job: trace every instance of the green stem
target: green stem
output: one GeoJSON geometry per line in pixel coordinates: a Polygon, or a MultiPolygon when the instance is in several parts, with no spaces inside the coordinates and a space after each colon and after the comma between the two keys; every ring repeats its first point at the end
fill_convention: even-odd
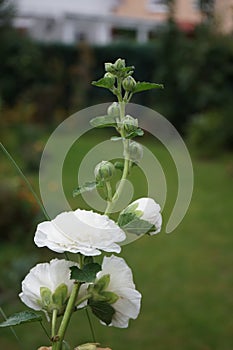
{"type": "MultiPolygon", "coordinates": [[[[10,329],[12,333],[16,339],[20,347],[20,349],[22,349],[23,350],[24,348],[23,344],[16,333],[13,327],[11,325],[10,329]]],[[[4,312],[1,306],[0,308],[0,312],[4,319],[5,320],[7,320],[6,314],[4,312]]]]}
{"type": "MultiPolygon", "coordinates": [[[[104,214],[107,215],[110,213],[114,206],[116,201],[119,197],[121,194],[124,187],[125,181],[128,175],[129,169],[129,140],[125,139],[125,135],[124,130],[121,130],[120,132],[122,139],[123,137],[124,155],[124,167],[121,179],[119,185],[116,190],[115,194],[113,195],[112,200],[108,202],[106,209],[104,214]]],[[[120,120],[124,120],[123,119],[125,115],[125,102],[119,102],[120,106],[120,120]]]]}
{"type": "Polygon", "coordinates": [[[54,309],[52,315],[52,325],[51,332],[52,340],[56,334],[56,328],[57,314],[58,310],[56,309],[54,309]]]}
{"type": "Polygon", "coordinates": [[[91,331],[93,342],[96,343],[96,338],[94,329],[89,313],[88,308],[85,308],[86,313],[88,321],[91,331]]]}
{"type": "Polygon", "coordinates": [[[54,342],[52,346],[52,350],[60,350],[62,349],[62,345],[67,328],[68,327],[71,316],[74,310],[75,304],[79,290],[81,283],[77,282],[75,282],[65,311],[64,315],[57,334],[58,341],[54,342]]]}
{"type": "Polygon", "coordinates": [[[10,160],[17,170],[22,178],[25,182],[29,190],[30,190],[34,197],[37,203],[47,219],[48,220],[50,220],[50,218],[47,213],[39,198],[26,177],[13,158],[7,150],[3,145],[1,142],[0,145],[1,148],[8,158],[10,160]]]}
{"type": "Polygon", "coordinates": [[[79,299],[78,300],[75,306],[77,307],[77,306],[81,304],[85,301],[89,299],[92,295],[90,292],[89,294],[87,294],[81,298],[79,299]]]}

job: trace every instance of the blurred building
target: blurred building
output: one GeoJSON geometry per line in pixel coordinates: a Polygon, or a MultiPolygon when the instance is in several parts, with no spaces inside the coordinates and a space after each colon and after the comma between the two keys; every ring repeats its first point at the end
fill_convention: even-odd
{"type": "MultiPolygon", "coordinates": [[[[83,40],[93,44],[107,44],[113,41],[120,40],[122,37],[135,39],[139,42],[146,42],[154,35],[159,27],[165,24],[170,14],[171,9],[166,5],[164,0],[58,0],[12,0],[16,6],[17,12],[17,16],[14,21],[14,26],[37,40],[48,42],[61,42],[67,44],[77,43],[83,40]]],[[[198,6],[199,0],[174,0],[173,17],[178,25],[183,31],[190,32],[194,29],[197,24],[204,20],[203,14],[198,6]]],[[[214,12],[221,29],[225,32],[229,32],[233,30],[233,0],[216,0],[215,5],[214,12]]]]}

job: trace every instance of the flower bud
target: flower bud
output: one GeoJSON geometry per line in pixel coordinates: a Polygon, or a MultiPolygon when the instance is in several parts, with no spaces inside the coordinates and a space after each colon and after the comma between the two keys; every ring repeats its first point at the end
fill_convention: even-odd
{"type": "Polygon", "coordinates": [[[113,63],[105,63],[105,71],[107,72],[114,73],[115,70],[114,65],[113,63]]]}
{"type": "Polygon", "coordinates": [[[129,76],[127,77],[123,80],[122,85],[125,91],[127,91],[132,92],[134,89],[136,85],[136,81],[135,80],[132,76],[129,76]]]}
{"type": "Polygon", "coordinates": [[[129,115],[126,115],[123,120],[122,122],[124,130],[125,130],[127,134],[129,134],[136,130],[138,127],[138,120],[129,115]]]}
{"type": "Polygon", "coordinates": [[[120,110],[119,103],[115,102],[114,102],[108,107],[107,112],[107,113],[110,117],[117,118],[120,116],[120,110]]]}
{"type": "Polygon", "coordinates": [[[130,141],[129,148],[129,160],[130,160],[135,163],[139,163],[139,162],[143,157],[143,150],[142,145],[135,141],[130,141]]]}
{"type": "Polygon", "coordinates": [[[99,181],[106,181],[110,180],[113,175],[115,171],[115,167],[114,166],[111,162],[107,161],[101,161],[100,163],[96,165],[94,172],[96,180],[99,181]]]}
{"type": "Polygon", "coordinates": [[[114,64],[115,69],[118,70],[122,70],[120,69],[125,68],[125,60],[120,58],[116,60],[114,64]]]}
{"type": "Polygon", "coordinates": [[[108,80],[108,83],[111,88],[114,84],[115,82],[115,77],[112,73],[108,72],[106,74],[105,72],[104,78],[108,80]]]}

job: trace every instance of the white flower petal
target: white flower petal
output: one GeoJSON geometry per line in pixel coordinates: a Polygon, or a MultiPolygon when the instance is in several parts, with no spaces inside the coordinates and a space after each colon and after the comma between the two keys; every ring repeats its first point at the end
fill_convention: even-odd
{"type": "Polygon", "coordinates": [[[36,245],[40,247],[46,246],[53,251],[59,252],[69,251],[73,253],[77,253],[79,252],[84,255],[90,256],[99,255],[102,251],[119,253],[121,249],[117,243],[125,240],[125,234],[116,223],[105,215],[102,215],[89,211],[77,209],[75,212],[64,212],[58,215],[55,219],[41,223],[38,225],[34,240],[36,245]]]}
{"type": "Polygon", "coordinates": [[[132,205],[136,203],[138,204],[137,210],[141,210],[143,214],[140,218],[149,222],[156,227],[156,231],[150,232],[150,236],[157,233],[161,231],[162,219],[161,213],[161,208],[159,204],[154,201],[154,199],[150,198],[141,198],[136,200],[132,203],[129,205],[132,205]]]}
{"type": "Polygon", "coordinates": [[[22,282],[22,291],[19,295],[20,299],[29,307],[35,310],[41,310],[42,308],[40,302],[41,299],[40,290],[41,287],[45,287],[49,289],[53,293],[59,285],[64,283],[68,289],[68,295],[70,295],[73,284],[74,281],[70,279],[70,267],[78,264],[73,262],[64,260],[53,259],[48,263],[41,263],[32,268],[28,274],[22,282]]]}
{"type": "Polygon", "coordinates": [[[115,310],[112,321],[111,325],[116,327],[123,328],[128,327],[128,323],[130,318],[135,319],[138,315],[140,310],[141,300],[141,294],[135,289],[135,285],[133,279],[132,271],[123,259],[113,255],[109,257],[104,257],[102,265],[102,269],[97,275],[97,280],[106,274],[110,274],[110,282],[106,289],[106,290],[114,293],[118,296],[118,300],[111,305],[115,310]]]}

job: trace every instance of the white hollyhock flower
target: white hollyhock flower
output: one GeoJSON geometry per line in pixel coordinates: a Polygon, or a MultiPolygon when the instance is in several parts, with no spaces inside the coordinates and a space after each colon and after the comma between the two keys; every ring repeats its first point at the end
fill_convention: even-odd
{"type": "Polygon", "coordinates": [[[22,291],[19,296],[23,303],[29,307],[35,310],[43,310],[47,314],[51,312],[56,307],[61,314],[71,293],[72,287],[74,281],[70,279],[70,267],[78,264],[70,261],[54,259],[47,263],[41,263],[32,268],[28,274],[22,282],[22,291]]]}
{"type": "Polygon", "coordinates": [[[115,243],[125,240],[125,234],[116,223],[105,215],[101,215],[95,212],[77,209],[76,211],[64,212],[60,214],[52,220],[43,222],[39,224],[36,231],[34,240],[36,245],[41,248],[45,246],[54,251],[60,253],[67,251],[74,253],[80,253],[86,256],[93,256],[101,254],[101,250],[108,252],[114,252],[119,253],[121,249],[119,245],[115,243]]]}
{"type": "MultiPolygon", "coordinates": [[[[131,203],[127,208],[122,211],[120,215],[121,217],[121,214],[125,214],[126,212],[135,214],[136,217],[142,220],[144,220],[148,222],[154,226],[155,230],[151,232],[150,230],[149,232],[150,236],[160,232],[162,223],[161,208],[159,204],[155,202],[155,200],[151,198],[140,198],[131,203]]],[[[132,227],[131,230],[133,231],[132,227]]]]}
{"type": "Polygon", "coordinates": [[[141,294],[135,289],[135,285],[133,279],[132,271],[126,263],[124,259],[113,255],[109,257],[104,257],[102,265],[102,269],[97,275],[97,284],[99,279],[105,275],[110,275],[110,281],[108,285],[105,290],[106,291],[112,292],[118,296],[118,300],[114,303],[110,305],[115,309],[115,312],[112,319],[111,325],[116,327],[123,328],[128,328],[128,323],[130,318],[136,319],[138,315],[140,310],[141,298],[141,294]]]}

